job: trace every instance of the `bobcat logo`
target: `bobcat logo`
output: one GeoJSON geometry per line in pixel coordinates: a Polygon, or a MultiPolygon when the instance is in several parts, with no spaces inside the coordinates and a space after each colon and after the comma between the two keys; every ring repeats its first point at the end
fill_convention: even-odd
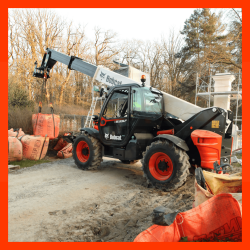
{"type": "Polygon", "coordinates": [[[106,134],[105,132],[105,139],[108,139],[109,138],[109,134],[106,134]]]}
{"type": "Polygon", "coordinates": [[[101,72],[100,75],[101,80],[103,80],[106,74],[106,73],[101,72]]]}

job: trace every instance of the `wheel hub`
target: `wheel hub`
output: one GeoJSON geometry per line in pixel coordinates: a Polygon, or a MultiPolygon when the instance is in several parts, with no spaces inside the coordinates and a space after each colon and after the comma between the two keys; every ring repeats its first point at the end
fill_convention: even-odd
{"type": "Polygon", "coordinates": [[[162,162],[160,159],[160,163],[159,161],[158,166],[159,170],[163,171],[161,172],[167,171],[169,167],[168,163],[167,161],[166,163],[164,158],[162,162]]]}
{"type": "Polygon", "coordinates": [[[170,157],[165,153],[161,152],[156,152],[158,153],[154,153],[150,158],[149,163],[149,170],[152,176],[156,179],[161,181],[165,181],[170,178],[173,172],[173,163],[170,157]]]}
{"type": "Polygon", "coordinates": [[[88,161],[90,156],[90,152],[89,147],[86,141],[81,141],[77,144],[76,149],[76,154],[79,160],[80,161],[84,163],[88,161]]]}
{"type": "Polygon", "coordinates": [[[82,149],[82,153],[85,157],[86,156],[89,154],[89,151],[87,147],[86,147],[82,149]]]}

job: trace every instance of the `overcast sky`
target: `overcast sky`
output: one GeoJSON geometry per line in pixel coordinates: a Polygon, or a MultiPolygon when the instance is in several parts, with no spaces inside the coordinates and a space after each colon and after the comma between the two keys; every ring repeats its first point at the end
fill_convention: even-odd
{"type": "Polygon", "coordinates": [[[168,35],[170,29],[174,29],[177,33],[183,28],[185,20],[188,19],[195,9],[188,8],[177,8],[173,9],[169,8],[147,9],[80,9],[82,8],[74,9],[69,8],[65,9],[59,8],[61,9],[51,9],[61,16],[65,17],[68,21],[72,20],[76,24],[80,23],[86,25],[86,35],[90,38],[94,37],[93,27],[98,26],[106,30],[109,29],[118,33],[118,38],[122,40],[127,39],[158,40],[160,39],[162,35],[168,35]]]}

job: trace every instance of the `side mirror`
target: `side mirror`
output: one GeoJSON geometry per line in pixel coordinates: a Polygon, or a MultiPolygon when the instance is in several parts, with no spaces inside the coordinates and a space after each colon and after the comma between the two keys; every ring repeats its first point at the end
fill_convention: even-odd
{"type": "Polygon", "coordinates": [[[105,87],[101,87],[100,94],[100,96],[101,98],[104,94],[106,99],[107,95],[107,89],[105,87]]]}
{"type": "Polygon", "coordinates": [[[104,93],[104,88],[101,88],[100,93],[100,97],[102,97],[104,93]]]}

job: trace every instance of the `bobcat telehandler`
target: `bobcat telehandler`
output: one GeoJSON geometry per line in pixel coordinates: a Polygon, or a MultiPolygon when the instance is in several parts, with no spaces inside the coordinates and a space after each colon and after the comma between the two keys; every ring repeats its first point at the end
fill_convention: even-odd
{"type": "Polygon", "coordinates": [[[149,183],[156,187],[168,190],[176,189],[185,183],[191,166],[198,167],[213,171],[225,171],[230,165],[230,159],[232,151],[232,134],[233,112],[217,107],[213,107],[204,109],[156,89],[146,85],[144,75],[140,83],[105,68],[88,63],[79,58],[65,55],[51,49],[47,49],[40,67],[35,66],[33,76],[48,80],[50,71],[57,61],[66,64],[69,69],[76,70],[88,75],[97,80],[110,86],[109,89],[102,88],[100,92],[105,98],[100,114],[92,116],[94,128],[81,128],[79,134],[69,136],[73,143],[73,157],[76,165],[81,169],[86,169],[99,166],[104,156],[120,159],[123,163],[134,163],[141,160],[143,173],[149,183]],[[172,118],[176,116],[180,119],[172,118]]]}

